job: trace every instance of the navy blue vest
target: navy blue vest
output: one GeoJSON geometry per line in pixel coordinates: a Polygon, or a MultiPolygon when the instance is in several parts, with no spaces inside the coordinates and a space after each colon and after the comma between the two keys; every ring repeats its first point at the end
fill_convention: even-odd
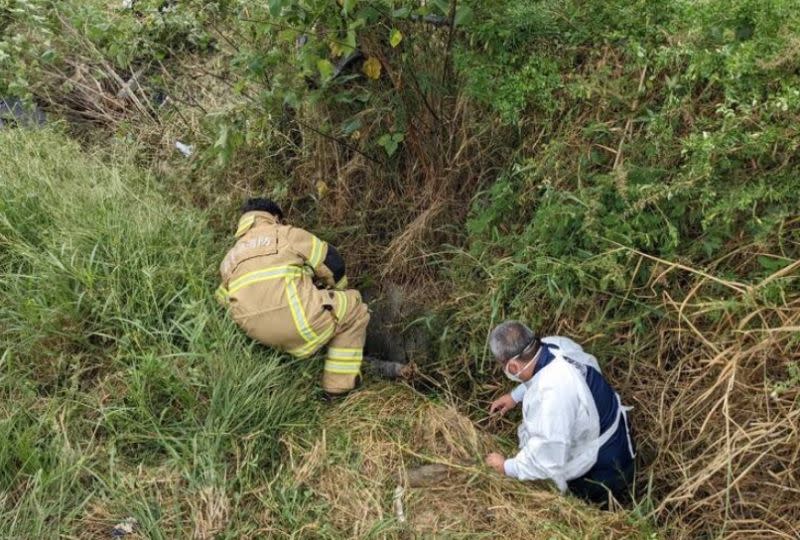
{"type": "MultiPolygon", "coordinates": [[[[574,361],[565,356],[567,360],[574,364],[584,375],[599,415],[599,434],[603,433],[612,426],[619,412],[619,404],[614,391],[599,371],[587,365],[574,361]]],[[[633,459],[628,445],[627,428],[624,419],[620,418],[619,425],[614,435],[599,449],[596,465],[585,475],[590,477],[601,470],[620,470],[629,466],[633,459]]],[[[534,375],[553,361],[555,357],[554,351],[560,350],[558,346],[542,342],[542,350],[534,370],[534,375]]]]}

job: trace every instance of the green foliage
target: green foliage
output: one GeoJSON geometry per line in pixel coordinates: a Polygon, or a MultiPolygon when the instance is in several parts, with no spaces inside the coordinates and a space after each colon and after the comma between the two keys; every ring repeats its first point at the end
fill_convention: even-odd
{"type": "MultiPolygon", "coordinates": [[[[560,318],[581,317],[585,334],[619,325],[644,339],[664,314],[648,297],[641,302],[630,291],[649,282],[665,268],[652,260],[639,261],[636,251],[710,271],[721,277],[754,284],[798,258],[797,216],[800,137],[794,127],[799,117],[800,76],[796,70],[800,3],[793,0],[721,2],[520,2],[512,0],[490,6],[474,4],[480,14],[467,29],[472,39],[460,44],[458,60],[465,73],[467,92],[491,106],[502,119],[517,126],[521,137],[533,143],[522,147],[507,171],[474,198],[467,223],[468,251],[452,269],[453,280],[475,294],[476,307],[459,306],[456,325],[485,323],[506,316],[526,318],[548,332],[560,318]],[[756,266],[744,254],[758,252],[776,254],[756,266]]],[[[797,281],[789,279],[765,295],[774,301],[797,293],[797,281]]],[[[684,284],[670,281],[672,296],[684,284]]],[[[472,352],[485,357],[480,342],[472,352]]],[[[610,337],[596,346],[609,347],[610,337]]]]}

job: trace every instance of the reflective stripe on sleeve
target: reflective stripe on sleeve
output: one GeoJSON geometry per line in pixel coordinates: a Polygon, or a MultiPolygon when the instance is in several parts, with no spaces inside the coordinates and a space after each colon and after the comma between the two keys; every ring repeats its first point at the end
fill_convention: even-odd
{"type": "Polygon", "coordinates": [[[358,375],[360,372],[360,364],[342,364],[336,363],[329,361],[325,361],[324,371],[331,373],[339,374],[352,375],[358,375]]]}
{"type": "Polygon", "coordinates": [[[308,260],[308,264],[312,269],[316,270],[319,265],[322,261],[324,248],[325,243],[319,240],[316,236],[312,236],[312,244],[311,253],[308,260]]]}
{"type": "Polygon", "coordinates": [[[343,276],[335,285],[335,288],[341,290],[346,289],[348,285],[348,280],[347,276],[343,276]]]}
{"type": "Polygon", "coordinates": [[[238,238],[245,234],[253,224],[255,221],[255,217],[253,214],[244,216],[239,220],[235,237],[238,238]]]}
{"type": "Polygon", "coordinates": [[[335,312],[336,320],[341,323],[347,311],[347,295],[343,292],[339,291],[335,291],[334,293],[337,299],[337,306],[335,312]]]}

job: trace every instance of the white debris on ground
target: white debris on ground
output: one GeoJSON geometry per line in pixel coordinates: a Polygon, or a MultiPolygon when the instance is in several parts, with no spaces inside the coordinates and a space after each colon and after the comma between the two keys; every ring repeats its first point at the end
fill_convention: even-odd
{"type": "Polygon", "coordinates": [[[399,523],[405,523],[406,519],[404,511],[403,498],[405,490],[403,486],[397,485],[395,489],[393,499],[395,514],[399,523]]]}
{"type": "Polygon", "coordinates": [[[192,145],[188,145],[180,141],[176,141],[175,144],[176,149],[182,153],[185,157],[191,157],[194,151],[194,147],[192,145]]]}
{"type": "Polygon", "coordinates": [[[138,522],[136,518],[132,517],[129,517],[114,526],[111,532],[112,538],[121,538],[130,534],[133,534],[135,530],[138,526],[138,522]]]}

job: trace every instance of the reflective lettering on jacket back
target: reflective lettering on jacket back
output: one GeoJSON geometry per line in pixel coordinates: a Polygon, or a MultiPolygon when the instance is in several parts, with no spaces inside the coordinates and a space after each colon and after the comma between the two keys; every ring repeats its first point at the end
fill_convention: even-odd
{"type": "Polygon", "coordinates": [[[253,258],[278,254],[277,227],[272,226],[270,227],[260,227],[250,231],[236,243],[236,244],[228,253],[223,260],[220,267],[220,273],[225,281],[235,272],[237,267],[245,261],[253,258]]]}

